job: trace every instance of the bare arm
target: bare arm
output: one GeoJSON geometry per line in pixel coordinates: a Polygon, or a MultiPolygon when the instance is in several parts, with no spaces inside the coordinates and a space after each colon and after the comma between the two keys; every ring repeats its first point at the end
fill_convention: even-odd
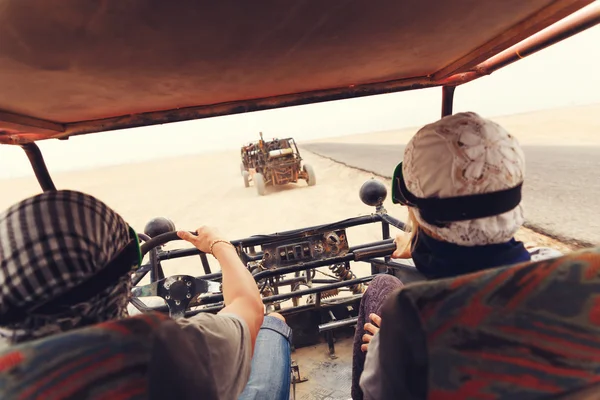
{"type": "Polygon", "coordinates": [[[217,243],[213,249],[213,253],[221,265],[223,280],[223,294],[226,307],[218,313],[229,313],[237,315],[245,321],[249,328],[253,346],[264,317],[264,307],[255,280],[242,263],[236,251],[233,247],[223,243],[217,243]]]}
{"type": "Polygon", "coordinates": [[[200,250],[206,253],[210,253],[210,246],[214,243],[212,250],[215,257],[219,262],[222,272],[222,283],[225,306],[219,313],[228,313],[233,314],[245,321],[248,327],[253,347],[264,317],[264,307],[255,280],[240,259],[234,247],[229,242],[215,242],[221,238],[214,229],[203,227],[197,230],[197,236],[183,231],[178,232],[179,237],[192,243],[200,250]]]}

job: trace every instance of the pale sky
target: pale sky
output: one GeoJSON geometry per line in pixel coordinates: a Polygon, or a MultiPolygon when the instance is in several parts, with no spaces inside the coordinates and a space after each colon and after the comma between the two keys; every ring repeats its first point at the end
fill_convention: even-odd
{"type": "MultiPolygon", "coordinates": [[[[298,142],[317,138],[419,126],[437,120],[440,114],[441,88],[429,89],[346,100],[229,116],[81,136],[65,141],[53,140],[38,142],[51,172],[141,161],[155,158],[239,148],[243,143],[257,139],[259,130],[265,133],[265,137],[293,136],[298,142]]],[[[488,117],[568,106],[600,103],[600,26],[591,29],[517,62],[491,75],[456,88],[454,112],[471,110],[488,117]]],[[[20,148],[0,145],[0,178],[32,176],[31,168],[20,148]]]]}

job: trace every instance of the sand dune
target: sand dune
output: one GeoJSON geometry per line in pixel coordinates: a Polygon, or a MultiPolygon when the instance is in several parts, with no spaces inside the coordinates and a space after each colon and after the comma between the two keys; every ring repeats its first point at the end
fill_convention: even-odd
{"type": "MultiPolygon", "coordinates": [[[[522,145],[545,145],[568,146],[600,145],[600,104],[589,105],[545,110],[527,113],[496,117],[483,115],[486,117],[491,118],[517,137],[522,145]]],[[[420,127],[414,127],[405,129],[359,134],[333,138],[323,138],[313,142],[359,143],[390,144],[406,144],[420,127]]]]}

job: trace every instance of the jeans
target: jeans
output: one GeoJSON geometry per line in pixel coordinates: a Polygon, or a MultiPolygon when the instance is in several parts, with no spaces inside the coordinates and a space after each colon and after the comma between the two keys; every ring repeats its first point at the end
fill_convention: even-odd
{"type": "Polygon", "coordinates": [[[249,380],[238,400],[252,400],[256,399],[267,400],[288,400],[290,395],[291,371],[291,328],[283,321],[275,317],[266,315],[256,339],[249,380]]]}

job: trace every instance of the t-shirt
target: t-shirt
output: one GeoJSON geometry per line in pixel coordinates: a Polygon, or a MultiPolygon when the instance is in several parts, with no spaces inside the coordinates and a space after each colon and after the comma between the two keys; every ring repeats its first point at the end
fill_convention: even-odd
{"type": "MultiPolygon", "coordinates": [[[[236,399],[246,386],[250,375],[252,355],[252,347],[250,334],[247,324],[240,318],[233,314],[212,314],[202,313],[189,318],[181,318],[176,320],[178,327],[184,333],[181,337],[188,341],[191,347],[200,342],[206,342],[208,349],[208,353],[198,354],[198,358],[191,362],[190,368],[194,368],[196,362],[205,363],[211,366],[212,375],[216,381],[216,386],[219,399],[236,399]]],[[[185,364],[184,360],[189,360],[190,356],[186,351],[188,346],[175,343],[175,345],[155,348],[155,352],[171,352],[168,356],[180,365],[185,364]]],[[[165,338],[169,339],[170,333],[176,327],[169,327],[164,330],[165,338]]],[[[162,353],[161,358],[168,355],[162,353]]]]}

